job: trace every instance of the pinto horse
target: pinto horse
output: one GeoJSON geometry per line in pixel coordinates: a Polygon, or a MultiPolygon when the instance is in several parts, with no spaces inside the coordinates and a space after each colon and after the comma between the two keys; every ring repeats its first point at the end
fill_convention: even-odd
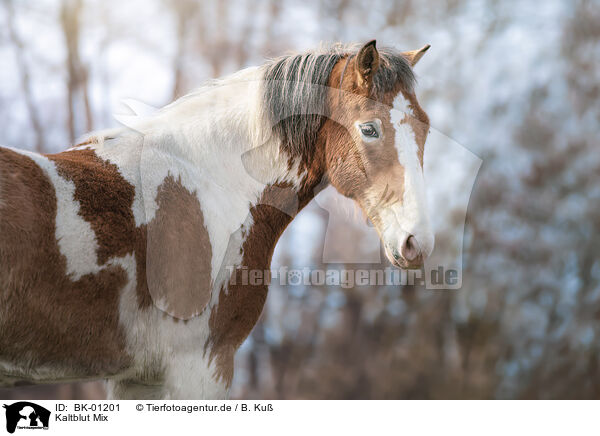
{"type": "Polygon", "coordinates": [[[425,208],[423,153],[430,122],[415,97],[413,67],[429,47],[409,52],[379,49],[374,40],[363,46],[337,45],[319,51],[285,56],[207,84],[139,122],[137,126],[92,134],[77,146],[57,154],[42,155],[10,148],[0,148],[0,384],[10,386],[18,382],[43,383],[106,378],[109,399],[226,398],[233,376],[234,355],[259,318],[267,296],[268,282],[249,284],[233,280],[243,269],[268,271],[276,242],[297,212],[328,184],[356,202],[376,227],[389,261],[400,268],[418,268],[432,251],[433,238],[425,208]]]}

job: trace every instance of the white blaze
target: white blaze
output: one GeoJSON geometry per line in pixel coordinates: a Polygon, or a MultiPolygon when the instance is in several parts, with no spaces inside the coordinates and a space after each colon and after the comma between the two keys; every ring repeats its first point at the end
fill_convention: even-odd
{"type": "Polygon", "coordinates": [[[397,150],[400,165],[404,168],[404,181],[402,203],[396,203],[382,214],[385,228],[384,233],[386,241],[393,241],[393,238],[397,238],[397,244],[401,245],[404,239],[410,235],[415,237],[424,256],[428,257],[433,249],[434,238],[430,226],[426,206],[426,193],[423,172],[418,155],[418,147],[413,129],[406,119],[414,115],[405,98],[400,92],[395,99],[390,114],[392,123],[395,130],[395,146],[397,150]]]}

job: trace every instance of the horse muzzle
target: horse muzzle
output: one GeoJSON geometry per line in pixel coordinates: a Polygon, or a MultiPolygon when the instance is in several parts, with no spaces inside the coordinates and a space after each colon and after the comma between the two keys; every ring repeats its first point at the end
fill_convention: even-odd
{"type": "Polygon", "coordinates": [[[395,266],[404,269],[417,269],[422,267],[427,257],[431,254],[433,247],[433,234],[427,232],[421,235],[415,235],[402,231],[388,242],[384,242],[385,252],[387,259],[395,266]]]}

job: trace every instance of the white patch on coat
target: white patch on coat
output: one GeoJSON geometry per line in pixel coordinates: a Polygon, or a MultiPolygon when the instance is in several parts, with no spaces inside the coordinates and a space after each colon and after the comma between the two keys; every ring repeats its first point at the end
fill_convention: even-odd
{"type": "MultiPolygon", "coordinates": [[[[126,334],[127,349],[133,359],[132,367],[121,377],[128,380],[138,381],[140,385],[158,384],[156,390],[163,399],[221,399],[226,397],[227,389],[224,383],[216,380],[214,362],[209,361],[209,352],[204,353],[204,346],[209,335],[209,324],[210,310],[206,310],[200,315],[185,322],[177,321],[170,317],[165,317],[163,312],[154,306],[142,311],[138,308],[135,280],[122,293],[119,309],[120,320],[126,334]],[[147,378],[147,373],[156,373],[160,378],[156,380],[147,378]]],[[[134,398],[139,387],[134,382],[127,387],[117,386],[120,377],[115,377],[109,384],[109,398],[134,398]]]]}
{"type": "Polygon", "coordinates": [[[395,223],[396,225],[386,225],[386,239],[396,238],[398,247],[410,234],[415,237],[425,258],[431,254],[434,240],[428,218],[425,184],[423,172],[418,155],[418,147],[414,132],[407,118],[415,115],[403,95],[399,93],[394,100],[392,109],[390,113],[392,123],[395,130],[395,143],[400,163],[404,169],[403,192],[402,203],[397,203],[383,212],[382,219],[388,223],[395,223]]]}

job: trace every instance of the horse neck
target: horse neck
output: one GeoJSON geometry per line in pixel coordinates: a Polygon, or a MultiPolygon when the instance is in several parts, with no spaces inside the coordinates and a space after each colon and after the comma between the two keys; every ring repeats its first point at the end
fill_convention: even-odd
{"type": "MultiPolygon", "coordinates": [[[[295,160],[286,157],[288,169],[286,178],[276,180],[265,185],[257,201],[251,204],[248,217],[249,225],[242,248],[243,256],[241,264],[250,269],[265,270],[269,268],[272,256],[276,243],[286,228],[295,217],[314,197],[321,190],[327,186],[327,180],[324,169],[324,161],[318,152],[309,158],[295,160]]],[[[314,144],[315,149],[323,149],[318,144],[314,144]]],[[[279,141],[276,146],[280,147],[279,141]]]]}
{"type": "Polygon", "coordinates": [[[299,172],[302,176],[297,176],[298,170],[295,166],[289,178],[295,174],[300,183],[296,184],[289,181],[279,181],[265,185],[257,201],[250,205],[246,221],[236,233],[237,242],[228,245],[234,256],[240,254],[239,262],[226,263],[221,271],[226,271],[226,281],[219,285],[218,302],[212,310],[209,321],[210,334],[206,347],[210,348],[210,357],[217,359],[218,374],[229,384],[231,383],[233,354],[245,339],[257,322],[264,306],[271,277],[269,273],[272,255],[277,242],[286,227],[296,215],[314,196],[320,188],[324,187],[321,181],[323,174],[319,171],[320,165],[315,161],[309,170],[299,172]]]}
{"type": "Polygon", "coordinates": [[[251,268],[268,269],[273,251],[279,237],[294,217],[314,196],[316,187],[320,182],[320,165],[289,156],[281,150],[280,140],[276,137],[262,115],[260,81],[256,79],[258,70],[250,69],[236,74],[233,80],[229,79],[186,97],[168,107],[152,121],[152,130],[158,139],[155,143],[184,166],[188,163],[202,183],[203,189],[214,191],[205,197],[213,199],[215,204],[206,204],[202,206],[217,212],[229,230],[238,229],[237,237],[227,234],[219,235],[226,247],[222,252],[225,265],[242,265],[251,268]]]}
{"type": "MultiPolygon", "coordinates": [[[[221,111],[210,111],[206,116],[211,120],[202,129],[213,143],[204,143],[202,148],[190,154],[199,153],[197,164],[221,185],[228,201],[206,206],[226,222],[232,233],[224,232],[217,239],[226,245],[218,267],[218,276],[214,282],[213,305],[209,319],[209,338],[204,348],[210,351],[210,359],[216,359],[219,374],[229,385],[232,376],[233,354],[254,327],[262,311],[267,295],[270,276],[264,272],[269,270],[273,251],[281,234],[301,209],[311,200],[322,185],[324,160],[318,152],[309,158],[292,157],[281,151],[281,141],[271,133],[271,127],[260,114],[265,112],[255,106],[263,100],[252,86],[246,93],[238,92],[237,99],[221,111]],[[262,274],[255,283],[251,280],[255,273],[262,274]]],[[[325,147],[314,147],[321,151],[325,147]]]]}

